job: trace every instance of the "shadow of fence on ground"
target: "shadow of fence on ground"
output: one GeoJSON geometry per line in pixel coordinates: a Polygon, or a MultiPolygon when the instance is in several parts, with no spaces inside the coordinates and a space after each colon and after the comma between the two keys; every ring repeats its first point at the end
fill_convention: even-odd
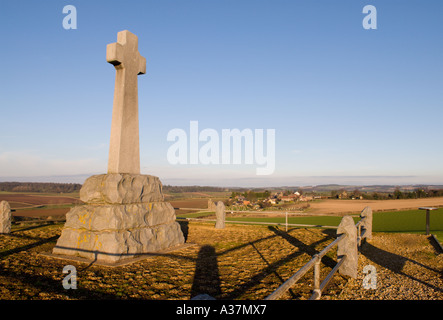
{"type": "MultiPolygon", "coordinates": [[[[282,284],[284,281],[281,276],[276,273],[276,269],[291,261],[301,255],[307,253],[312,256],[320,252],[315,247],[333,238],[331,234],[336,232],[332,230],[330,235],[328,232],[326,237],[320,240],[308,245],[290,235],[286,232],[273,226],[267,228],[275,233],[275,234],[238,247],[250,245],[257,251],[267,265],[267,266],[248,280],[241,284],[234,290],[227,294],[222,296],[223,299],[234,299],[238,298],[248,290],[257,285],[265,278],[271,274],[275,274],[282,284]],[[267,262],[254,244],[262,241],[266,239],[274,238],[275,237],[282,237],[297,248],[298,250],[272,263],[267,262]]],[[[293,292],[289,292],[294,299],[296,296],[293,292]]],[[[328,264],[334,266],[336,263],[328,262],[328,264]]],[[[217,254],[220,255],[224,253],[224,252],[217,254]]],[[[327,257],[323,257],[328,259],[333,260],[327,257]]],[[[237,247],[229,250],[237,249],[237,247]]],[[[290,229],[289,232],[294,229],[290,229]]]]}
{"type": "Polygon", "coordinates": [[[19,253],[19,252],[27,250],[40,246],[49,242],[52,242],[58,239],[59,236],[53,236],[53,237],[42,239],[38,241],[25,245],[21,247],[15,248],[0,252],[0,259],[2,259],[12,254],[19,253]]]}
{"type": "Polygon", "coordinates": [[[62,279],[58,280],[48,276],[23,272],[14,271],[10,269],[6,270],[0,264],[0,277],[5,277],[13,279],[20,284],[25,284],[37,289],[39,293],[44,293],[57,295],[58,294],[70,297],[76,299],[121,299],[118,296],[108,293],[80,287],[74,290],[70,289],[64,289],[62,285],[62,279]]]}
{"type": "Polygon", "coordinates": [[[383,250],[375,246],[368,242],[362,248],[361,253],[370,260],[384,268],[385,268],[395,273],[402,275],[420,283],[429,287],[436,291],[443,292],[443,289],[435,286],[420,279],[410,274],[405,273],[403,269],[406,263],[409,262],[415,264],[420,267],[428,269],[430,271],[434,272],[441,277],[443,277],[441,270],[437,270],[411,259],[406,257],[383,250]]]}

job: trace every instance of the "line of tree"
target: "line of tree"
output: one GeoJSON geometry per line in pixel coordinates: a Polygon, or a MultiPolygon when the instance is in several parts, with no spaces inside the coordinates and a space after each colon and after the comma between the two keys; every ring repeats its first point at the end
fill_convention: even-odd
{"type": "MultiPolygon", "coordinates": [[[[355,198],[357,199],[361,197],[368,200],[375,200],[398,199],[415,199],[420,198],[439,197],[443,197],[443,189],[435,189],[421,188],[417,188],[411,191],[403,191],[399,188],[395,188],[394,192],[363,192],[357,189],[347,192],[347,199],[355,198]]],[[[339,195],[343,193],[343,189],[339,191],[335,190],[331,191],[331,197],[335,198],[339,198],[339,195]]]]}
{"type": "Polygon", "coordinates": [[[249,190],[250,191],[240,192],[235,192],[235,191],[231,193],[231,198],[233,199],[238,196],[241,196],[245,198],[246,200],[251,201],[255,201],[259,199],[264,199],[268,198],[271,194],[270,192],[266,190],[262,192],[256,192],[249,190]]]}
{"type": "Polygon", "coordinates": [[[222,187],[202,186],[179,186],[163,185],[162,191],[167,192],[175,193],[190,192],[221,192],[226,191],[226,188],[222,187]]]}
{"type": "Polygon", "coordinates": [[[27,182],[0,182],[0,191],[15,192],[29,192],[52,193],[68,193],[75,192],[80,190],[82,185],[74,183],[49,183],[27,182]]]}
{"type": "Polygon", "coordinates": [[[398,187],[391,196],[391,194],[388,195],[390,196],[394,199],[412,199],[419,198],[438,197],[442,197],[443,195],[443,189],[433,190],[418,188],[413,191],[401,191],[398,187]]]}

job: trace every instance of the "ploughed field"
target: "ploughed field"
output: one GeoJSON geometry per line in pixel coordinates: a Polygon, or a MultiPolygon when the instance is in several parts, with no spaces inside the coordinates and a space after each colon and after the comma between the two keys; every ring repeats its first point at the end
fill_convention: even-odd
{"type": "MultiPolygon", "coordinates": [[[[73,196],[54,195],[36,194],[22,194],[4,193],[0,193],[0,201],[4,200],[14,204],[26,204],[31,206],[34,205],[51,205],[72,204],[81,203],[81,201],[73,196]]],[[[15,207],[12,204],[11,207],[15,207]]]]}
{"type": "Polygon", "coordinates": [[[4,200],[8,202],[13,210],[12,215],[15,217],[31,217],[35,218],[46,217],[64,217],[72,206],[83,203],[78,199],[78,193],[68,194],[49,194],[27,193],[2,193],[0,195],[0,201],[4,200]]]}
{"type": "MultiPolygon", "coordinates": [[[[393,200],[349,200],[329,199],[318,201],[309,202],[309,208],[303,213],[306,215],[332,215],[341,216],[345,214],[358,213],[367,206],[370,206],[374,212],[378,211],[411,210],[426,206],[443,207],[443,197],[438,197],[434,198],[409,199],[393,200]]],[[[49,194],[27,193],[10,193],[0,192],[0,201],[5,200],[9,202],[12,209],[16,210],[12,215],[27,215],[31,214],[27,209],[42,207],[47,211],[53,209],[60,209],[61,206],[65,210],[58,210],[50,213],[42,211],[33,213],[32,216],[47,215],[56,215],[63,214],[69,211],[69,207],[82,203],[79,199],[78,193],[66,194],[49,194]]],[[[165,201],[169,202],[176,208],[197,208],[206,209],[210,198],[210,194],[197,194],[194,192],[187,195],[194,198],[180,199],[172,199],[169,195],[165,194],[165,201]]],[[[192,212],[191,210],[177,210],[177,214],[192,212]]],[[[215,196],[211,199],[216,202],[223,199],[215,196]]]]}
{"type": "Polygon", "coordinates": [[[328,199],[319,201],[309,202],[310,206],[306,213],[309,214],[322,214],[342,215],[352,213],[359,213],[367,206],[371,207],[373,211],[380,211],[409,210],[417,209],[420,207],[443,207],[443,197],[436,197],[434,198],[404,199],[388,200],[354,200],[328,199]]]}
{"type": "MultiPolygon", "coordinates": [[[[0,201],[6,200],[14,211],[12,214],[17,217],[31,217],[35,218],[42,217],[63,217],[69,210],[73,206],[84,203],[79,200],[79,192],[70,194],[49,194],[27,193],[6,193],[0,192],[0,201]]],[[[195,198],[179,200],[168,200],[168,196],[164,198],[176,208],[198,208],[205,209],[208,205],[208,198],[195,198]]],[[[196,212],[192,210],[176,210],[177,214],[196,212]]],[[[194,192],[192,196],[196,196],[194,192]]],[[[218,199],[214,198],[214,202],[218,199]]]]}

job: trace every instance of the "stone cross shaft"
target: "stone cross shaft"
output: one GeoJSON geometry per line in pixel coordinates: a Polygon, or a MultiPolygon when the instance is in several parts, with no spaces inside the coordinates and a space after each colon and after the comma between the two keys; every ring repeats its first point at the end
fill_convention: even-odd
{"type": "Polygon", "coordinates": [[[146,73],[146,59],[139,54],[138,49],[138,37],[127,30],[118,32],[116,43],[107,44],[106,58],[109,63],[113,64],[116,70],[116,75],[113,106],[109,155],[108,164],[108,173],[117,173],[140,174],[139,126],[138,111],[138,82],[137,75],[146,73]]]}

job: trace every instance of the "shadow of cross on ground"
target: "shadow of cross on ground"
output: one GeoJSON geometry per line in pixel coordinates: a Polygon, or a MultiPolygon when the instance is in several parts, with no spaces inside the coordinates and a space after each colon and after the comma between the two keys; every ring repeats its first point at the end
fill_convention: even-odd
{"type": "MultiPolygon", "coordinates": [[[[290,234],[292,229],[287,232],[281,230],[275,227],[266,228],[273,233],[263,238],[259,238],[240,245],[222,251],[216,252],[213,246],[207,245],[202,246],[200,250],[196,261],[195,274],[191,291],[191,298],[201,294],[206,294],[217,299],[236,299],[241,298],[244,293],[260,284],[266,278],[271,274],[275,275],[280,283],[276,284],[278,286],[287,280],[286,277],[281,276],[277,271],[280,267],[302,255],[307,254],[312,257],[321,251],[315,248],[330,240],[335,239],[336,234],[336,230],[322,230],[326,236],[312,243],[307,244],[290,234]],[[223,259],[223,255],[228,255],[236,251],[250,246],[258,254],[266,266],[248,278],[240,282],[231,292],[222,292],[220,287],[221,281],[217,259],[223,259]],[[271,262],[260,250],[258,244],[273,238],[281,238],[297,249],[289,254],[271,262]]],[[[333,259],[324,255],[322,262],[328,267],[333,268],[337,262],[333,259]]],[[[296,294],[289,292],[292,298],[298,298],[296,294]]],[[[242,257],[247,260],[247,256],[242,257]]],[[[294,273],[298,270],[293,270],[294,273]]]]}
{"type": "Polygon", "coordinates": [[[196,264],[194,277],[191,289],[191,298],[201,294],[206,294],[213,297],[221,295],[220,278],[218,267],[217,258],[216,252],[214,247],[209,245],[205,245],[200,248],[197,259],[196,264]]]}

